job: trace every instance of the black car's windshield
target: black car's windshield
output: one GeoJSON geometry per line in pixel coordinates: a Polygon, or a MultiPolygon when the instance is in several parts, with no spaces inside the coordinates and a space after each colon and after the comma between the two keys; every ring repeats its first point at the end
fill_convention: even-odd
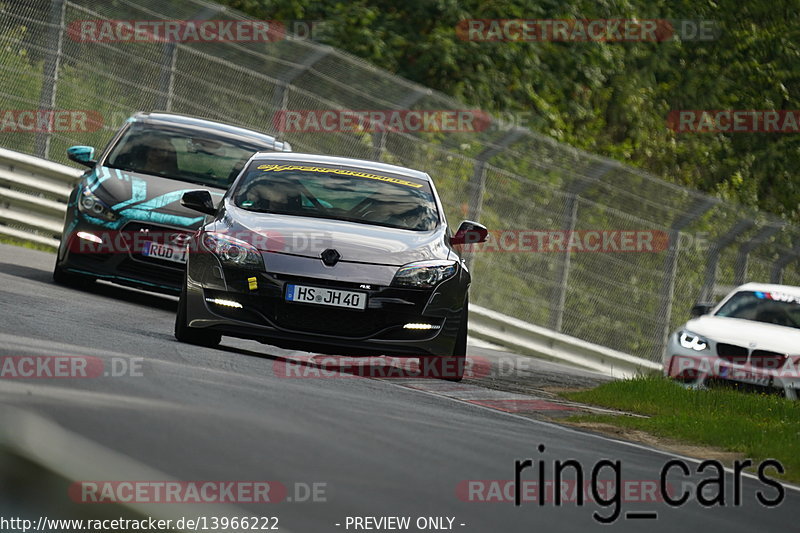
{"type": "Polygon", "coordinates": [[[778,292],[740,291],[733,295],[714,315],[718,316],[744,319],[796,328],[800,328],[800,298],[791,295],[778,292]]]}
{"type": "Polygon", "coordinates": [[[122,170],[166,177],[202,185],[227,189],[255,151],[264,150],[265,146],[222,137],[217,137],[205,132],[199,132],[186,129],[162,127],[147,124],[135,123],[130,127],[112,150],[106,162],[106,166],[122,170]]]}
{"type": "Polygon", "coordinates": [[[288,163],[273,164],[262,161],[251,163],[234,194],[234,203],[239,207],[253,211],[349,221],[420,231],[427,231],[436,227],[439,217],[432,190],[428,182],[404,176],[391,175],[355,168],[342,168],[337,166],[288,163]]]}

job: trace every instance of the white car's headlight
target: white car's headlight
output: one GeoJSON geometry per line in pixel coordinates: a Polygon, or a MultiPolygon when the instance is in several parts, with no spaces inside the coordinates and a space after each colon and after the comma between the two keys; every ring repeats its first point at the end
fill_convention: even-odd
{"type": "Polygon", "coordinates": [[[685,330],[678,332],[679,343],[683,348],[690,349],[697,351],[702,351],[708,349],[709,344],[707,340],[695,334],[685,330]]]}
{"type": "Polygon", "coordinates": [[[457,264],[455,261],[443,260],[432,260],[430,261],[425,261],[410,263],[400,268],[395,275],[391,285],[395,286],[424,289],[434,287],[439,283],[455,275],[457,268],[457,264]]]}
{"type": "Polygon", "coordinates": [[[114,211],[87,188],[83,188],[77,200],[79,211],[89,216],[112,222],[117,220],[119,217],[114,211]]]}
{"type": "Polygon", "coordinates": [[[212,232],[208,232],[203,234],[202,240],[204,247],[213,253],[224,263],[236,266],[259,267],[263,267],[263,260],[261,254],[255,246],[239,239],[234,238],[221,233],[212,232]]]}

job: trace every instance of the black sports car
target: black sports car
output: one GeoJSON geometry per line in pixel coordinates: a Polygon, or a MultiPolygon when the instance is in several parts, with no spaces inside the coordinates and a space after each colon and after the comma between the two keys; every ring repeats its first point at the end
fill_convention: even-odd
{"type": "Polygon", "coordinates": [[[181,204],[209,216],[193,237],[175,325],[175,336],[180,341],[213,347],[223,335],[254,339],[279,346],[346,355],[384,355],[420,357],[424,372],[456,381],[463,377],[467,332],[469,272],[452,245],[485,241],[487,229],[466,220],[451,237],[432,179],[424,172],[362,160],[302,154],[259,153],[254,156],[218,205],[207,190],[184,193],[181,204]]]}
{"type": "Polygon", "coordinates": [[[207,120],[165,113],[139,113],[128,119],[96,161],[93,146],[75,146],[68,149],[68,158],[91,168],[82,177],[70,196],[62,237],[53,276],[57,283],[74,284],[100,278],[123,284],[176,293],[180,290],[186,258],[186,247],[190,234],[203,222],[203,217],[179,204],[184,192],[203,186],[219,199],[254,153],[265,150],[290,151],[290,146],[262,133],[207,120]]]}

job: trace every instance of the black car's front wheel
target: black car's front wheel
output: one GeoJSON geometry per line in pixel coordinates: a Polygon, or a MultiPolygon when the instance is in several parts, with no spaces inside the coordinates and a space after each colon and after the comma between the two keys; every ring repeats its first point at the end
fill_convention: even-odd
{"type": "Polygon", "coordinates": [[[455,382],[459,382],[463,380],[466,366],[466,355],[468,324],[468,304],[466,300],[461,317],[457,336],[452,355],[448,356],[426,356],[420,357],[420,366],[423,377],[433,377],[455,382]]]}
{"type": "Polygon", "coordinates": [[[174,336],[178,341],[190,344],[207,347],[215,347],[220,343],[222,334],[202,329],[189,327],[187,317],[187,293],[185,281],[181,291],[176,317],[174,329],[174,336]]]}

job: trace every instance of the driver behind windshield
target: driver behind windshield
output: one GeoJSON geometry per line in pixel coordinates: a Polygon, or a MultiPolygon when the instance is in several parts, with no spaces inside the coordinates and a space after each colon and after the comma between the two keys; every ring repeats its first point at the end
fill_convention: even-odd
{"type": "Polygon", "coordinates": [[[169,176],[174,176],[178,173],[176,152],[171,142],[167,139],[163,137],[156,137],[152,142],[148,143],[146,150],[146,157],[143,168],[144,172],[169,176]]]}
{"type": "Polygon", "coordinates": [[[194,132],[171,129],[160,130],[133,124],[110,153],[105,166],[119,170],[161,176],[205,186],[228,188],[253,153],[263,148],[243,141],[204,137],[194,132]]]}

